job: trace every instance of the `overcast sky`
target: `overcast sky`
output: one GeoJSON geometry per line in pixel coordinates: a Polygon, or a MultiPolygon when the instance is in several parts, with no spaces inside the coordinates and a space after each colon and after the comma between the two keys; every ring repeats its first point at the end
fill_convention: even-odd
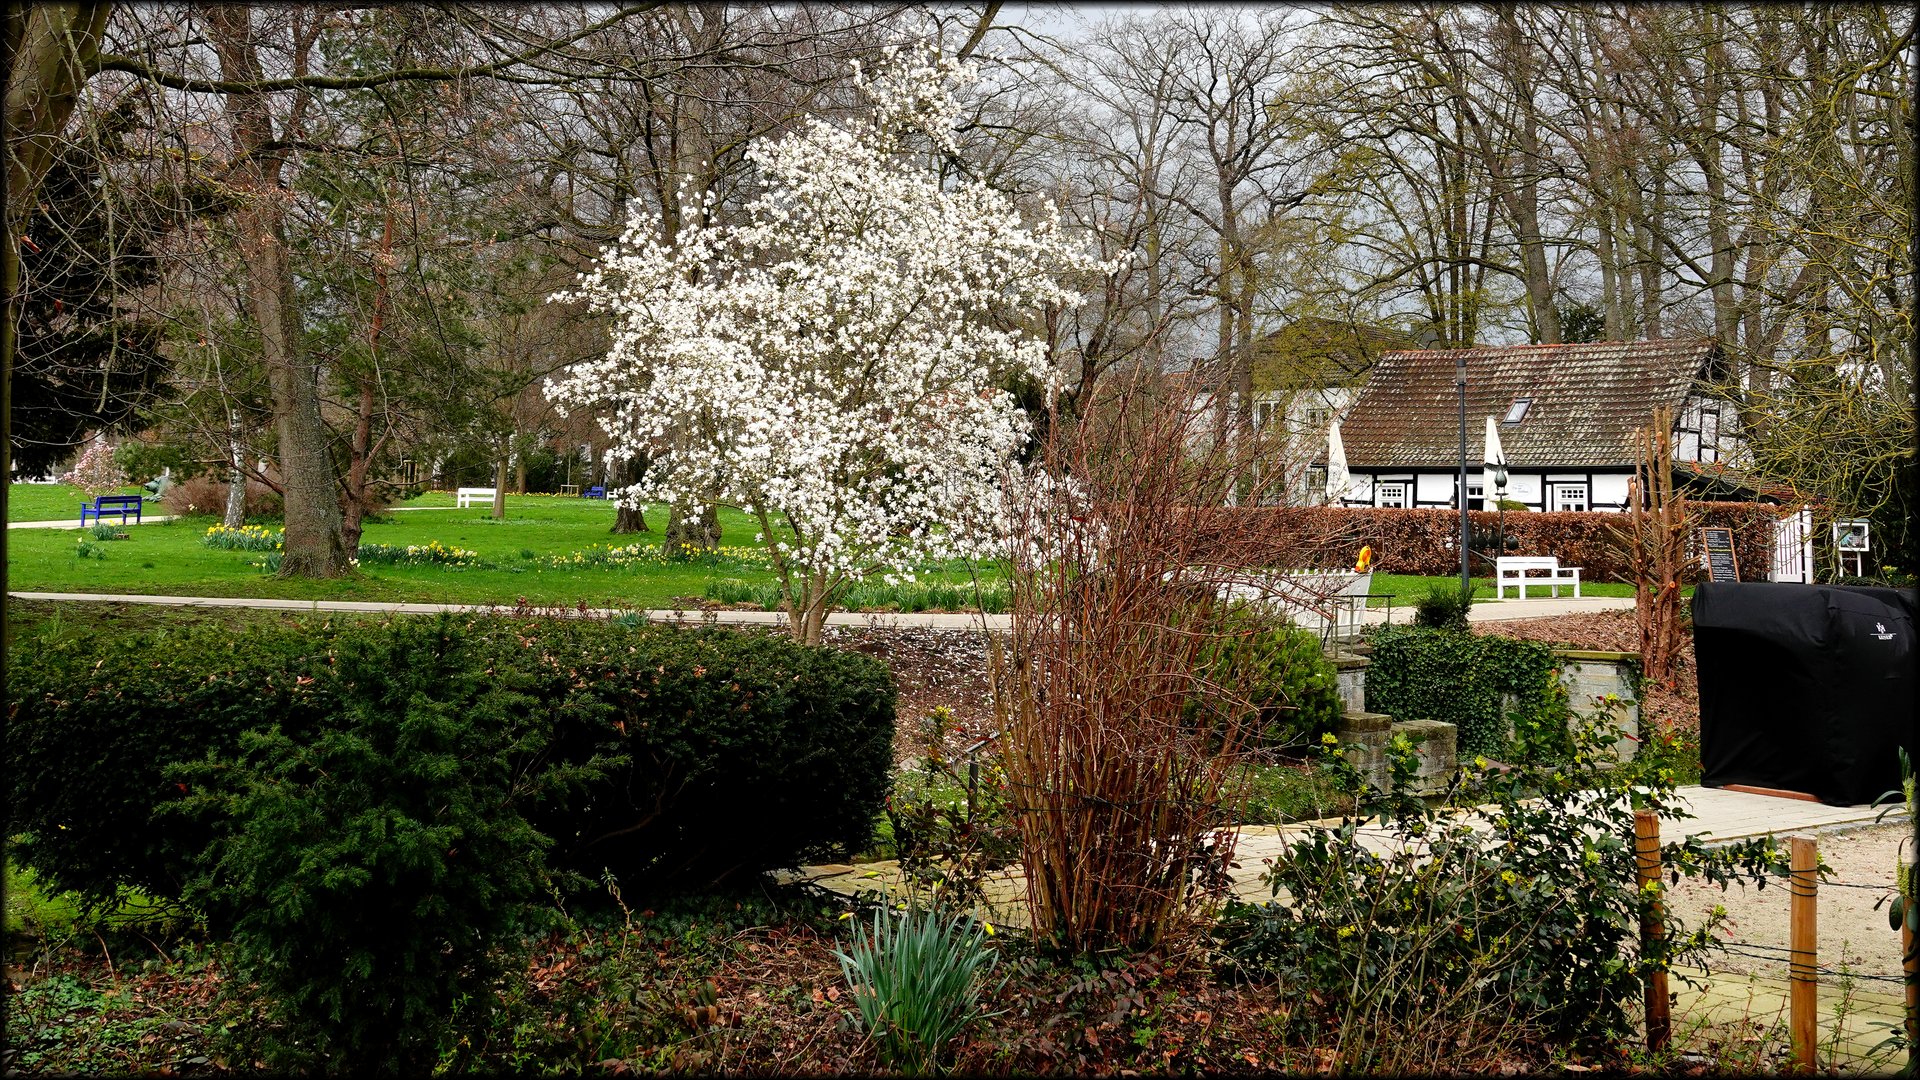
{"type": "Polygon", "coordinates": [[[995,26],[1017,26],[1063,41],[1075,40],[1089,27],[1126,14],[1146,15],[1159,8],[1188,8],[1211,9],[1224,18],[1240,13],[1250,14],[1275,7],[1272,3],[1164,4],[1132,3],[1071,3],[1009,2],[995,17],[995,26]]]}

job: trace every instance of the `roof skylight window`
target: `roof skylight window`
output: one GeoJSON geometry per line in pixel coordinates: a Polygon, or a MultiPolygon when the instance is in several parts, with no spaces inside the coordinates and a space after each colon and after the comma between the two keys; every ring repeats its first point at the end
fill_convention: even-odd
{"type": "Polygon", "coordinates": [[[1525,416],[1532,401],[1531,397],[1516,397],[1512,402],[1502,422],[1506,424],[1512,424],[1520,422],[1525,416]]]}

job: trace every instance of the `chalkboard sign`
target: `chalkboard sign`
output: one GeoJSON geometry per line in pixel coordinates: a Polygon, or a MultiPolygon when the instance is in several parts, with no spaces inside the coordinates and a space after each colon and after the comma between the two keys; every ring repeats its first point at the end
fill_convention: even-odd
{"type": "Polygon", "coordinates": [[[1710,582],[1735,582],[1739,581],[1736,557],[1734,553],[1732,531],[1727,528],[1703,528],[1699,530],[1702,540],[1703,558],[1710,582]]]}

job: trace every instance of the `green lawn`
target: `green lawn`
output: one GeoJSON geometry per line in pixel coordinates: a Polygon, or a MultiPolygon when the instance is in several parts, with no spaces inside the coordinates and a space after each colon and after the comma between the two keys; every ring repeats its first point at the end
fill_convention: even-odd
{"type": "MultiPolygon", "coordinates": [[[[478,553],[480,567],[365,565],[356,579],[325,582],[279,579],[259,568],[263,553],[207,548],[200,539],[217,518],[204,516],[127,528],[128,540],[91,543],[99,558],[81,558],[78,540],[92,538],[77,526],[77,509],[84,493],[63,485],[12,484],[9,498],[9,520],[75,520],[72,529],[13,529],[9,535],[9,588],[24,591],[97,592],[377,601],[511,604],[523,597],[530,603],[657,608],[689,604],[702,597],[710,582],[731,578],[753,585],[773,582],[753,520],[739,511],[721,508],[723,556],[706,562],[674,563],[655,560],[623,567],[549,565],[552,559],[610,546],[657,548],[666,521],[664,507],[648,511],[651,533],[627,536],[610,534],[615,509],[609,501],[542,495],[508,496],[506,519],[494,521],[486,505],[456,510],[452,494],[433,492],[411,500],[364,529],[363,543],[402,546],[434,542],[478,553]]],[[[1394,608],[1410,608],[1433,587],[1452,585],[1458,578],[1375,573],[1371,591],[1392,594],[1394,608]]],[[[1631,584],[1582,581],[1584,596],[1631,597],[1631,584]]],[[[921,575],[923,580],[965,583],[970,577],[957,563],[921,575]]],[[[1491,578],[1475,578],[1475,597],[1492,599],[1491,578]]],[[[990,567],[982,577],[997,580],[999,570],[990,567]]]]}
{"type": "MultiPolygon", "coordinates": [[[[1445,577],[1376,573],[1372,577],[1371,590],[1375,594],[1392,593],[1394,608],[1411,607],[1432,589],[1437,587],[1458,589],[1458,575],[1445,577]]],[[[1632,597],[1635,592],[1633,584],[1618,582],[1594,582],[1582,579],[1581,596],[1614,597],[1632,597]]],[[[1471,578],[1476,600],[1491,600],[1495,597],[1492,577],[1471,578]]],[[[1532,585],[1525,593],[1529,599],[1552,596],[1550,589],[1532,585]]],[[[1369,606],[1380,607],[1387,603],[1384,599],[1369,600],[1369,606]]],[[[1682,587],[1682,595],[1690,597],[1692,592],[1691,584],[1682,587]]],[[[1562,597],[1571,596],[1571,590],[1563,586],[1560,591],[1562,597]]]]}
{"type": "MultiPolygon", "coordinates": [[[[82,489],[61,484],[30,484],[14,483],[9,487],[7,517],[8,522],[22,521],[70,520],[78,527],[79,506],[91,499],[82,489]]],[[[145,494],[144,489],[134,484],[118,489],[121,494],[145,494]]],[[[149,503],[142,511],[148,514],[164,514],[157,504],[149,503]]]]}
{"type": "MultiPolygon", "coordinates": [[[[439,544],[477,553],[479,566],[363,565],[357,578],[337,581],[281,580],[260,568],[265,553],[208,548],[201,539],[218,518],[201,516],[125,528],[128,539],[102,542],[77,527],[64,529],[17,529],[8,534],[9,586],[12,590],[224,596],[371,601],[511,604],[521,597],[532,603],[665,608],[698,600],[711,580],[730,578],[757,584],[774,580],[753,520],[736,510],[721,509],[722,555],[712,560],[674,563],[651,559],[629,566],[551,565],[552,559],[603,548],[638,544],[650,552],[659,546],[667,512],[661,507],[647,513],[651,534],[611,535],[615,509],[609,501],[544,495],[508,496],[506,518],[495,522],[487,505],[456,510],[452,494],[429,493],[406,503],[363,529],[362,543],[401,546],[439,544]],[[82,557],[82,541],[101,557],[82,557]]],[[[923,580],[967,581],[966,570],[957,565],[929,569],[923,580]]],[[[23,488],[55,490],[46,485],[15,485],[9,498],[18,498],[23,488]]]]}

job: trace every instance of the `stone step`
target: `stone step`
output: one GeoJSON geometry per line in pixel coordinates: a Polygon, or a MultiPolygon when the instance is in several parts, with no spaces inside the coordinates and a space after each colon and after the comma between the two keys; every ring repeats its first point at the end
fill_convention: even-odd
{"type": "Polygon", "coordinates": [[[1457,731],[1455,725],[1433,720],[1396,721],[1388,714],[1367,712],[1349,709],[1336,726],[1335,736],[1347,750],[1348,758],[1377,789],[1385,789],[1389,776],[1386,749],[1393,736],[1404,734],[1413,742],[1418,765],[1413,788],[1417,794],[1433,794],[1445,788],[1457,766],[1457,731]]]}

